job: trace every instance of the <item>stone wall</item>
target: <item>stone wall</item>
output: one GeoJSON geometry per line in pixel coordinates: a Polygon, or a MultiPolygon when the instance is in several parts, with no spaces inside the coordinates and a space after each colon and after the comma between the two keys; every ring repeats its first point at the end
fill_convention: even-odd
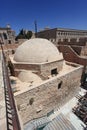
{"type": "Polygon", "coordinates": [[[51,29],[45,30],[42,31],[37,33],[37,37],[41,38],[45,38],[49,40],[50,39],[56,39],[56,28],[53,29],[49,30],[51,29]]]}
{"type": "Polygon", "coordinates": [[[87,39],[87,31],[69,29],[59,28],[55,28],[53,29],[43,30],[37,33],[37,36],[40,38],[45,38],[49,40],[55,44],[56,44],[61,41],[63,43],[65,41],[66,41],[70,44],[71,43],[72,45],[74,41],[75,46],[76,44],[80,44],[83,45],[85,41],[86,43],[87,39]]]}
{"type": "Polygon", "coordinates": [[[21,44],[28,40],[29,39],[18,39],[18,44],[21,44]]]}
{"type": "Polygon", "coordinates": [[[79,55],[81,55],[81,51],[83,47],[81,46],[73,46],[72,44],[71,48],[79,55]]]}
{"type": "Polygon", "coordinates": [[[64,41],[60,41],[59,40],[58,45],[68,45],[72,46],[70,45],[79,46],[77,47],[81,46],[85,46],[86,44],[86,42],[81,42],[69,41],[71,42],[64,41]]]}
{"type": "Polygon", "coordinates": [[[47,77],[51,75],[51,70],[56,68],[58,73],[62,68],[63,64],[63,60],[64,59],[52,62],[48,62],[40,64],[34,64],[20,63],[13,63],[15,69],[15,73],[17,69],[17,72],[19,70],[20,72],[21,69],[30,70],[36,73],[37,74],[38,74],[46,78],[49,78],[47,77]]]}
{"type": "Polygon", "coordinates": [[[45,115],[54,109],[58,108],[58,107],[63,105],[72,98],[76,94],[79,89],[80,84],[80,80],[82,72],[83,67],[77,67],[79,68],[74,68],[76,69],[64,75],[54,77],[46,81],[45,81],[40,85],[36,87],[30,88],[26,91],[21,93],[20,92],[15,94],[15,98],[17,102],[18,109],[24,123],[25,123],[35,118],[38,118],[45,115]]]}
{"type": "Polygon", "coordinates": [[[8,44],[15,43],[15,31],[14,31],[10,28],[6,28],[8,27],[4,28],[0,28],[0,41],[4,44],[8,44]]]}
{"type": "Polygon", "coordinates": [[[41,67],[41,75],[43,76],[47,76],[51,75],[51,70],[53,69],[57,69],[58,74],[60,70],[61,71],[62,70],[63,62],[65,60],[61,59],[63,60],[55,61],[50,63],[42,64],[41,67]]]}
{"type": "Polygon", "coordinates": [[[38,64],[33,64],[21,63],[15,63],[14,66],[15,69],[20,69],[18,70],[22,69],[29,70],[33,70],[40,71],[40,65],[38,64]]]}
{"type": "Polygon", "coordinates": [[[87,64],[87,59],[85,56],[84,58],[78,55],[70,46],[64,45],[59,45],[58,47],[59,51],[63,53],[63,56],[66,61],[75,63],[86,66],[87,64]]]}
{"type": "Polygon", "coordinates": [[[84,56],[86,56],[87,58],[87,44],[86,42],[86,46],[83,46],[81,51],[81,55],[84,56]]]}

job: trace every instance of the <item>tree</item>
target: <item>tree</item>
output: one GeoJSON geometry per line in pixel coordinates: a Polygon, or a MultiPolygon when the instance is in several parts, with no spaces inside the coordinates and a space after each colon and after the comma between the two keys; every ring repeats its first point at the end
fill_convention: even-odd
{"type": "Polygon", "coordinates": [[[30,39],[32,36],[32,31],[28,31],[21,29],[19,33],[16,37],[16,40],[21,39],[30,39]]]}
{"type": "Polygon", "coordinates": [[[32,37],[32,31],[28,31],[26,35],[26,38],[29,39],[32,37]]]}

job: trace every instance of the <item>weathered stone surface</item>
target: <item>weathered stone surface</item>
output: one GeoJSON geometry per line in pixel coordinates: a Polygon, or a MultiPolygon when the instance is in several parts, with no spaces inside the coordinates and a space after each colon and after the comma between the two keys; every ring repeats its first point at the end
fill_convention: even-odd
{"type": "Polygon", "coordinates": [[[24,42],[23,44],[18,47],[14,55],[14,60],[17,62],[23,62],[34,63],[38,63],[51,62],[57,60],[63,59],[62,53],[59,53],[58,49],[52,44],[49,40],[40,38],[33,38],[35,39],[31,39],[24,42]]]}
{"type": "Polygon", "coordinates": [[[34,119],[32,118],[37,118],[46,115],[52,110],[57,108],[57,107],[61,106],[72,98],[76,94],[79,89],[80,84],[80,80],[82,72],[82,67],[79,67],[75,69],[75,70],[68,73],[64,75],[53,77],[53,78],[46,81],[39,86],[38,86],[27,91],[23,93],[16,95],[15,98],[17,102],[18,107],[19,106],[25,103],[26,109],[22,110],[19,109],[19,111],[24,123],[28,121],[34,119]],[[34,100],[33,104],[31,105],[30,106],[29,102],[32,97],[34,100]],[[62,85],[61,86],[59,90],[58,87],[58,86],[61,81],[62,81],[62,85]],[[38,113],[37,111],[40,109],[40,110],[38,113]]]}

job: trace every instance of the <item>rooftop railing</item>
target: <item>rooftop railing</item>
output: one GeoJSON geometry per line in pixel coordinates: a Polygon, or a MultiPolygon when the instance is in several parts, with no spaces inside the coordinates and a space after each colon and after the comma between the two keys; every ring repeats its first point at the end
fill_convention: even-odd
{"type": "Polygon", "coordinates": [[[19,120],[16,106],[13,93],[10,82],[8,71],[7,62],[6,64],[6,59],[3,48],[3,47],[1,43],[2,57],[2,68],[3,74],[4,88],[5,98],[6,112],[6,116],[7,130],[21,130],[20,124],[19,120]]]}

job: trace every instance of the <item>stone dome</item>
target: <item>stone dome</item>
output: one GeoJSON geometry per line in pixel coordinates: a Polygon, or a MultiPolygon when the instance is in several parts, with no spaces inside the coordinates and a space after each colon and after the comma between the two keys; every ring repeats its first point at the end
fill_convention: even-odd
{"type": "Polygon", "coordinates": [[[14,60],[17,62],[23,62],[34,63],[38,63],[49,62],[54,61],[59,59],[63,59],[63,57],[61,53],[60,54],[58,50],[55,46],[54,44],[49,41],[45,39],[37,38],[33,38],[35,39],[31,39],[26,41],[21,45],[18,47],[14,55],[14,60]]]}
{"type": "Polygon", "coordinates": [[[29,83],[33,82],[31,83],[37,83],[35,84],[42,82],[41,78],[37,75],[30,71],[24,71],[26,70],[22,71],[21,71],[18,76],[19,79],[23,82],[31,82],[29,83]]]}

